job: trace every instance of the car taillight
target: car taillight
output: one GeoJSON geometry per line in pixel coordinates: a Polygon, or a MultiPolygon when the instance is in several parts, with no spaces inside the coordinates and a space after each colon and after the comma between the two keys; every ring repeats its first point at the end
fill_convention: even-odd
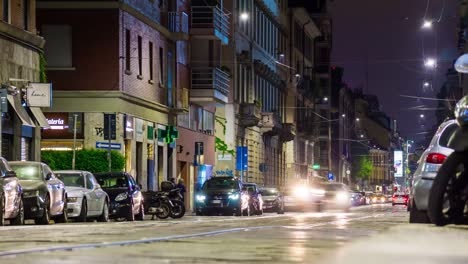
{"type": "Polygon", "coordinates": [[[445,160],[448,157],[444,155],[439,153],[430,153],[426,158],[426,162],[434,164],[442,164],[445,160]]]}

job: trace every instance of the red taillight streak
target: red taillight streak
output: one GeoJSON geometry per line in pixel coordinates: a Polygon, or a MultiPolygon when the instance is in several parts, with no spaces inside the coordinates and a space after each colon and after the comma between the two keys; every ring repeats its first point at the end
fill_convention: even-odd
{"type": "Polygon", "coordinates": [[[442,164],[444,162],[447,157],[445,155],[438,153],[431,153],[427,155],[426,162],[434,164],[442,164]]]}

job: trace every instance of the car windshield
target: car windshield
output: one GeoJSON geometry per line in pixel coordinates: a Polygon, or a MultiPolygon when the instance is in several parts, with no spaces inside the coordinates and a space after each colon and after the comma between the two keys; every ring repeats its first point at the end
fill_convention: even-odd
{"type": "Polygon", "coordinates": [[[40,165],[30,164],[10,164],[10,165],[17,175],[18,179],[23,180],[43,180],[43,178],[41,174],[40,165]]]}
{"type": "Polygon", "coordinates": [[[274,196],[278,195],[278,191],[275,189],[263,189],[262,191],[262,195],[267,196],[274,196]]]}
{"type": "Polygon", "coordinates": [[[337,191],[344,190],[344,189],[343,185],[339,184],[327,184],[324,186],[326,191],[337,191]]]}
{"type": "Polygon", "coordinates": [[[84,177],[82,174],[78,173],[56,173],[55,175],[66,185],[64,186],[73,187],[85,187],[85,183],[84,177]]]}
{"type": "Polygon", "coordinates": [[[95,175],[96,179],[102,188],[126,188],[129,186],[128,181],[126,177],[122,175],[110,176],[103,176],[95,175]]]}
{"type": "Polygon", "coordinates": [[[238,185],[236,181],[232,179],[211,179],[207,181],[206,181],[204,185],[203,186],[203,190],[218,189],[237,189],[238,187],[238,185]]]}

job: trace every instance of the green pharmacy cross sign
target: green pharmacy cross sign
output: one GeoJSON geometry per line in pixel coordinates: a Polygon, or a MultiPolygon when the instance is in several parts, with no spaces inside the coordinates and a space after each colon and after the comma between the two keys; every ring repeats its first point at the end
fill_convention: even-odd
{"type": "Polygon", "coordinates": [[[173,143],[175,139],[179,138],[179,131],[173,126],[167,126],[167,129],[165,130],[158,129],[158,139],[162,139],[165,143],[170,144],[172,144],[173,143]]]}
{"type": "Polygon", "coordinates": [[[320,169],[320,165],[318,164],[313,164],[312,168],[315,170],[316,170],[320,169]]]}

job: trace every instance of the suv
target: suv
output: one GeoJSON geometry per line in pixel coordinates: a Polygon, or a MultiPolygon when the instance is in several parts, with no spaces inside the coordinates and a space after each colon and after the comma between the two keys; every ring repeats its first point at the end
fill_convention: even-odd
{"type": "Polygon", "coordinates": [[[22,198],[22,188],[17,177],[15,172],[11,168],[8,163],[5,159],[0,157],[0,226],[4,226],[4,220],[9,219],[11,225],[20,225],[24,223],[24,210],[22,198]]]}
{"type": "Polygon", "coordinates": [[[242,212],[248,210],[249,205],[248,196],[242,189],[242,185],[240,181],[233,177],[213,177],[213,178],[206,180],[201,189],[196,195],[196,215],[202,215],[214,213],[223,213],[234,214],[238,216],[242,215],[242,212]]]}
{"type": "Polygon", "coordinates": [[[422,154],[418,162],[419,164],[417,169],[414,174],[412,184],[408,205],[408,209],[410,213],[409,222],[412,223],[431,223],[426,212],[428,206],[429,194],[435,177],[442,164],[445,160],[454,150],[447,146],[450,138],[457,128],[456,120],[450,120],[441,124],[431,141],[429,146],[422,154]]]}

